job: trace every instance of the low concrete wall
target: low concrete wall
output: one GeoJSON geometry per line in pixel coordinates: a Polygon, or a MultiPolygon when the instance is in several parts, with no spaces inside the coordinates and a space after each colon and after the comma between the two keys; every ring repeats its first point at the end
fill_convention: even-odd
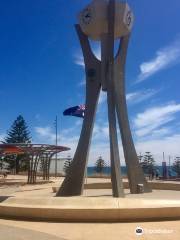
{"type": "Polygon", "coordinates": [[[144,220],[142,221],[155,220],[180,219],[180,201],[170,200],[164,200],[130,199],[102,198],[101,199],[95,198],[87,198],[77,197],[65,198],[60,198],[37,199],[28,198],[30,199],[18,198],[10,198],[2,203],[0,203],[0,217],[8,218],[23,219],[34,220],[51,221],[66,221],[81,222],[79,221],[88,222],[110,222],[133,221],[137,221],[144,220]]]}
{"type": "Polygon", "coordinates": [[[153,190],[154,189],[165,190],[169,190],[180,191],[180,183],[172,182],[167,182],[163,181],[165,182],[149,182],[149,183],[153,190]]]}
{"type": "MultiPolygon", "coordinates": [[[[153,189],[165,190],[169,190],[180,191],[180,183],[172,182],[148,182],[148,183],[151,187],[153,189]]],[[[91,183],[85,184],[85,189],[111,189],[112,187],[111,183],[110,182],[107,182],[103,183],[91,183]]],[[[123,187],[126,189],[130,188],[129,187],[129,183],[127,182],[123,182],[123,187]]]]}
{"type": "MultiPolygon", "coordinates": [[[[148,182],[151,188],[157,190],[167,190],[180,191],[180,183],[172,182],[166,182],[162,181],[164,182],[148,182]]],[[[84,185],[84,188],[87,189],[112,189],[112,187],[111,182],[103,182],[99,183],[89,183],[84,185]]],[[[129,183],[126,181],[124,181],[123,184],[124,189],[128,189],[129,187],[129,183]]],[[[54,187],[56,186],[52,187],[53,192],[56,193],[59,187],[54,187]]]]}

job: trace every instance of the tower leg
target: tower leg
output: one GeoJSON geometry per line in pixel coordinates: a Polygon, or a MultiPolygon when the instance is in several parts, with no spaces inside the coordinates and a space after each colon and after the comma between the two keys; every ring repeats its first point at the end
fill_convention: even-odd
{"type": "Polygon", "coordinates": [[[111,168],[111,176],[112,188],[113,196],[116,197],[124,197],[124,192],[121,171],[120,164],[119,151],[117,135],[116,120],[115,104],[114,87],[114,83],[113,79],[114,75],[114,34],[115,11],[115,2],[114,0],[110,0],[109,2],[108,11],[108,32],[107,34],[103,34],[101,41],[102,59],[101,58],[102,64],[102,77],[104,77],[101,82],[102,82],[102,88],[105,89],[107,88],[108,116],[109,124],[110,150],[111,168]]]}
{"type": "Polygon", "coordinates": [[[150,192],[152,191],[148,184],[146,180],[142,169],[139,163],[139,162],[133,141],[131,132],[128,118],[126,98],[125,91],[125,81],[124,76],[125,68],[125,64],[127,52],[129,36],[128,36],[121,38],[121,42],[119,50],[115,60],[114,69],[114,77],[116,105],[117,113],[118,120],[120,129],[125,159],[127,167],[129,182],[130,189],[131,193],[138,193],[139,189],[138,186],[139,184],[143,184],[144,192],[150,192]]]}
{"type": "Polygon", "coordinates": [[[85,177],[85,173],[88,159],[89,151],[94,123],[97,105],[101,86],[100,81],[101,77],[101,73],[100,62],[96,59],[91,51],[89,43],[87,36],[83,34],[78,24],[76,28],[81,44],[83,52],[85,64],[86,76],[86,107],[84,120],[79,141],[73,160],[66,177],[59,190],[57,193],[57,196],[72,196],[81,195],[83,190],[85,177]]]}
{"type": "Polygon", "coordinates": [[[116,122],[115,102],[114,101],[112,81],[108,86],[107,94],[108,108],[109,129],[110,143],[110,149],[111,169],[111,176],[112,188],[113,196],[116,197],[124,197],[124,193],[122,177],[121,172],[120,164],[119,151],[117,135],[116,122]]]}

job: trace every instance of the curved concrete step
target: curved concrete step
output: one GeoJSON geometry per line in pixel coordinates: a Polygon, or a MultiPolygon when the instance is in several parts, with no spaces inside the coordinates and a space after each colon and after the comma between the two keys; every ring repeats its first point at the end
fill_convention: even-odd
{"type": "Polygon", "coordinates": [[[6,200],[0,203],[0,217],[22,219],[26,219],[48,221],[72,221],[77,222],[81,221],[86,222],[116,222],[123,221],[156,220],[176,219],[180,219],[180,200],[144,199],[132,198],[134,199],[127,199],[111,198],[103,197],[99,198],[95,197],[72,197],[64,198],[66,197],[42,198],[23,198],[11,197],[6,200]]]}

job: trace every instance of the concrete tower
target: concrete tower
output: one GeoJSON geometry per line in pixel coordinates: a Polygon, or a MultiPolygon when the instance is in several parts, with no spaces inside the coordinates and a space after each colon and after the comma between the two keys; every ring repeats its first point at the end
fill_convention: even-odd
{"type": "Polygon", "coordinates": [[[142,170],[139,164],[131,133],[128,117],[125,88],[125,68],[128,44],[131,30],[133,25],[133,14],[127,3],[121,2],[117,0],[93,0],[78,16],[79,24],[75,25],[82,49],[85,63],[86,81],[86,110],[80,137],[73,161],[68,173],[56,196],[70,196],[81,195],[83,190],[84,184],[85,173],[87,165],[89,152],[97,105],[101,88],[107,92],[108,118],[109,122],[110,149],[111,169],[112,192],[114,197],[123,197],[124,193],[120,164],[116,124],[116,115],[118,121],[127,169],[130,189],[131,193],[139,193],[141,185],[144,192],[150,192],[151,190],[147,183],[142,170]],[[88,38],[95,40],[100,41],[101,45],[101,61],[96,58],[92,52],[88,38]],[[120,40],[118,52],[114,58],[114,42],[116,38],[120,40]]]}

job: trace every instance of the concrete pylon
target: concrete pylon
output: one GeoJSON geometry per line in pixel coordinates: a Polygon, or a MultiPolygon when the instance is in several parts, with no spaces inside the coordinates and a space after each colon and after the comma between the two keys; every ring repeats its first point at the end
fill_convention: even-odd
{"type": "Polygon", "coordinates": [[[131,193],[138,193],[138,185],[141,184],[143,185],[144,192],[151,192],[152,190],[147,183],[146,178],[145,180],[144,174],[139,162],[133,141],[129,123],[127,108],[126,98],[125,81],[125,67],[127,52],[128,45],[130,34],[121,38],[121,42],[119,46],[119,49],[115,58],[114,71],[114,85],[115,97],[117,116],[120,129],[123,148],[124,152],[125,162],[126,162],[129,185],[131,193]]]}
{"type": "MultiPolygon", "coordinates": [[[[104,65],[107,66],[103,69],[105,69],[106,76],[104,76],[105,81],[107,88],[107,92],[108,114],[109,126],[110,148],[111,170],[111,179],[113,192],[113,196],[116,197],[124,197],[124,194],[122,178],[120,164],[119,151],[117,134],[116,123],[115,99],[114,90],[114,80],[113,82],[114,76],[114,35],[115,13],[115,1],[111,1],[109,2],[108,11],[108,33],[104,35],[101,41],[105,41],[106,42],[102,44],[104,47],[104,51],[106,48],[106,52],[104,54],[104,59],[101,59],[105,61],[104,65]]],[[[102,49],[102,57],[103,55],[103,47],[102,49]]]]}
{"type": "MultiPolygon", "coordinates": [[[[109,125],[110,147],[111,172],[112,190],[114,197],[124,197],[124,192],[121,172],[116,123],[116,113],[120,129],[125,159],[127,165],[129,184],[131,193],[139,193],[139,189],[140,185],[143,186],[144,192],[151,192],[139,163],[133,141],[129,124],[125,92],[125,65],[129,38],[130,34],[125,26],[121,26],[120,30],[115,25],[117,14],[115,14],[116,7],[118,7],[116,0],[109,0],[108,5],[106,0],[98,0],[99,2],[105,10],[104,17],[107,13],[107,31],[102,32],[98,37],[101,43],[101,61],[96,58],[92,52],[88,38],[88,34],[83,32],[83,28],[78,23],[76,26],[76,30],[79,38],[83,53],[85,65],[86,79],[86,107],[84,119],[79,142],[71,165],[67,175],[57,193],[57,196],[74,196],[82,194],[84,186],[85,175],[88,159],[89,151],[99,95],[101,89],[107,92],[108,115],[109,125]],[[122,30],[124,34],[120,35],[121,40],[118,52],[114,59],[114,40],[122,30]]],[[[125,3],[118,5],[127,15],[127,28],[131,23],[131,14],[129,9],[125,3]]],[[[90,24],[89,19],[91,15],[90,7],[85,9],[84,14],[86,24],[90,24]]],[[[96,4],[96,1],[94,0],[92,4],[96,4]]],[[[119,19],[124,19],[119,15],[119,19]]],[[[91,36],[97,37],[95,34],[91,36]]]]}
{"type": "Polygon", "coordinates": [[[89,151],[94,123],[96,111],[97,106],[101,87],[101,82],[100,84],[101,76],[101,62],[96,58],[91,50],[90,44],[88,38],[82,31],[79,25],[75,25],[76,29],[81,45],[83,53],[85,65],[86,79],[86,109],[83,124],[79,141],[72,163],[70,167],[67,175],[57,195],[58,196],[68,196],[81,195],[83,190],[85,174],[88,159],[89,151]]]}

